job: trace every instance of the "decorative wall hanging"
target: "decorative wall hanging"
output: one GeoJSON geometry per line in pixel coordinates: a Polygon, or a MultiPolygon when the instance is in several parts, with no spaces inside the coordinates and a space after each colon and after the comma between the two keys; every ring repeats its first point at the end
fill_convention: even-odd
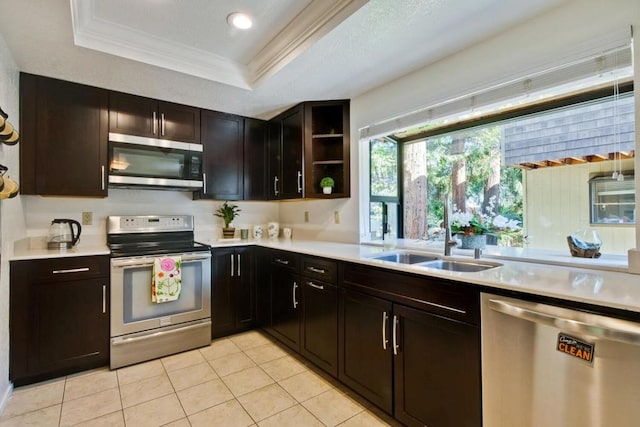
{"type": "Polygon", "coordinates": [[[19,141],[19,133],[9,121],[7,121],[8,115],[0,107],[0,141],[8,145],[16,145],[19,141]]]}
{"type": "Polygon", "coordinates": [[[0,200],[5,199],[12,198],[16,197],[19,191],[19,186],[17,182],[10,178],[4,175],[7,173],[8,169],[6,166],[0,164],[0,200]]]}

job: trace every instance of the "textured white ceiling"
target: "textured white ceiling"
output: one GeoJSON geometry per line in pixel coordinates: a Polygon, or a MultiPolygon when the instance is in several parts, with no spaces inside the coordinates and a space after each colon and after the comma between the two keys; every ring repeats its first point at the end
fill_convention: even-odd
{"type": "Polygon", "coordinates": [[[270,0],[266,1],[242,0],[95,0],[95,18],[157,37],[193,47],[242,63],[247,62],[290,21],[308,5],[311,0],[270,0]],[[254,18],[254,25],[250,31],[233,30],[227,25],[226,18],[231,12],[247,12],[254,18]]]}
{"type": "MultiPolygon", "coordinates": [[[[69,0],[3,0],[0,18],[0,31],[21,70],[116,90],[250,116],[266,118],[298,102],[305,100],[351,98],[481,41],[548,10],[565,0],[529,0],[525,1],[483,0],[371,0],[339,25],[276,73],[251,91],[80,47],[74,45],[69,0]]],[[[195,46],[215,49],[215,31],[195,18],[205,14],[219,19],[226,18],[227,10],[272,2],[253,0],[108,0],[120,5],[109,17],[134,26],[136,13],[145,29],[195,46]],[[177,17],[168,17],[153,8],[172,3],[172,8],[183,24],[175,25],[177,17]]],[[[232,54],[242,60],[259,46],[254,39],[232,54]]],[[[287,18],[293,11],[271,14],[267,7],[264,12],[269,19],[287,18]]],[[[285,0],[275,0],[276,9],[290,3],[285,0]]],[[[309,1],[292,1],[299,9],[309,1]]],[[[509,55],[507,51],[495,55],[509,55]]]]}

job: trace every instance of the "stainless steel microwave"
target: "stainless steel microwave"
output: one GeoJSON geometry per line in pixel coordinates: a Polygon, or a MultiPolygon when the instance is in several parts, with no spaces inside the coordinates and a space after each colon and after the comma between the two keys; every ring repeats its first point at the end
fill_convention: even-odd
{"type": "Polygon", "coordinates": [[[151,138],[115,133],[109,133],[109,186],[114,187],[133,187],[187,190],[196,190],[203,187],[202,170],[202,144],[197,144],[151,138]]]}

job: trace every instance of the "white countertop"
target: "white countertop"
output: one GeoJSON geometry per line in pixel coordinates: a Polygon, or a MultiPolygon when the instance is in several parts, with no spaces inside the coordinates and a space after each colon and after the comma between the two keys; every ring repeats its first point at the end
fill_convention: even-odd
{"type": "MultiPolygon", "coordinates": [[[[316,256],[386,268],[392,270],[448,279],[468,283],[482,285],[498,289],[503,289],[626,310],[640,313],[640,276],[618,271],[588,269],[584,268],[542,264],[493,258],[484,260],[501,263],[501,267],[473,273],[453,272],[372,259],[371,256],[385,252],[383,247],[353,244],[297,240],[285,241],[263,240],[258,244],[262,246],[291,251],[316,256]]],[[[391,253],[397,249],[385,249],[391,253]]],[[[470,261],[470,257],[461,257],[470,261]]]]}
{"type": "MultiPolygon", "coordinates": [[[[215,247],[225,247],[255,245],[333,259],[386,268],[397,271],[436,277],[495,288],[509,290],[632,311],[640,313],[640,276],[620,271],[611,270],[611,266],[607,265],[605,269],[583,268],[579,266],[565,266],[544,264],[539,260],[532,262],[517,261],[510,258],[498,258],[493,254],[483,260],[501,263],[501,267],[473,273],[453,272],[372,259],[371,257],[385,251],[392,252],[398,249],[386,249],[380,246],[305,240],[277,240],[263,239],[258,241],[233,239],[233,241],[206,240],[201,242],[215,247]]],[[[16,245],[10,260],[21,260],[76,256],[109,255],[109,248],[103,243],[87,241],[82,242],[72,249],[63,251],[56,251],[40,248],[30,248],[26,245],[16,245]]],[[[420,249],[419,251],[441,255],[439,251],[420,249]]],[[[455,255],[465,259],[472,259],[467,256],[455,255]]],[[[413,252],[419,249],[410,248],[413,252]]]]}

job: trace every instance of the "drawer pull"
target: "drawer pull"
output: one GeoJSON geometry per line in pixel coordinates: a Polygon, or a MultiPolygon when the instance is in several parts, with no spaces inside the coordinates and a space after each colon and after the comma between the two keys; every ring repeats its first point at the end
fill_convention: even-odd
{"type": "Polygon", "coordinates": [[[324,274],[326,273],[326,270],[313,267],[314,266],[310,266],[306,268],[308,269],[307,270],[317,273],[324,274]]]}
{"type": "Polygon", "coordinates": [[[52,273],[55,274],[62,274],[71,273],[86,272],[90,270],[90,268],[88,267],[84,267],[80,268],[68,269],[57,270],[53,270],[52,273]]]}
{"type": "Polygon", "coordinates": [[[287,260],[283,260],[278,258],[274,260],[276,262],[280,264],[287,265],[289,264],[289,261],[287,260]]]}
{"type": "Polygon", "coordinates": [[[312,287],[320,290],[324,290],[324,286],[322,285],[318,285],[310,281],[307,281],[307,284],[312,287]]]}

